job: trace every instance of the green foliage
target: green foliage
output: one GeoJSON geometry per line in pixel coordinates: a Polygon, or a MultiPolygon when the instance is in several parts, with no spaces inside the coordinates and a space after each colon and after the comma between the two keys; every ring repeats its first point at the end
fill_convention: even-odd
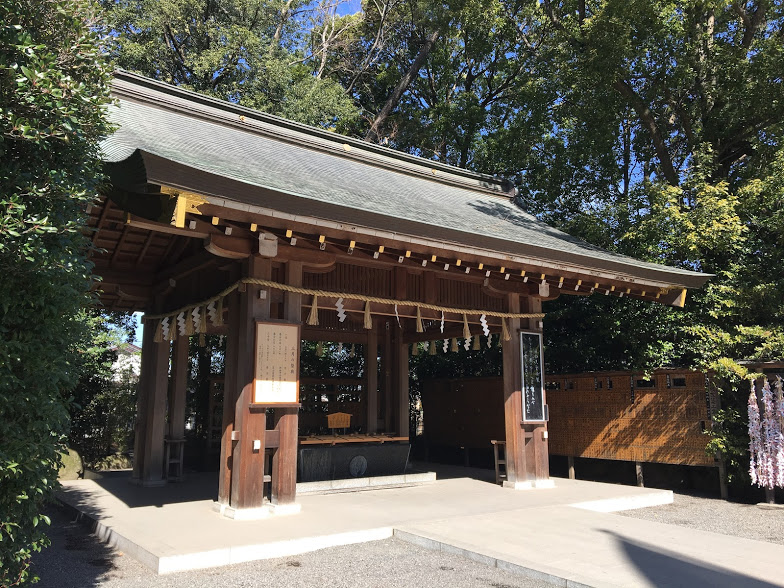
{"type": "Polygon", "coordinates": [[[312,125],[334,127],[338,120],[349,122],[356,114],[356,110],[335,80],[319,78],[305,65],[299,36],[301,19],[293,17],[305,9],[305,3],[270,0],[236,0],[216,2],[201,0],[102,0],[112,32],[110,53],[117,66],[169,83],[312,125]]]}
{"type": "Polygon", "coordinates": [[[129,449],[135,421],[139,360],[139,354],[132,351],[122,340],[129,335],[125,324],[127,315],[108,316],[94,311],[80,313],[80,321],[88,329],[86,341],[90,343],[83,346],[79,358],[79,372],[81,376],[74,390],[70,410],[70,422],[69,445],[79,451],[86,466],[93,468],[108,455],[125,452],[129,449]]]}
{"type": "Polygon", "coordinates": [[[0,586],[15,585],[30,579],[28,568],[31,554],[48,544],[43,529],[42,501],[53,491],[68,421],[67,396],[77,378],[79,343],[84,332],[78,313],[87,303],[90,274],[85,258],[86,241],[82,233],[84,205],[95,196],[100,172],[97,140],[107,133],[103,107],[108,101],[108,72],[98,48],[97,24],[90,2],[11,0],[0,5],[0,271],[0,463],[0,586]]]}

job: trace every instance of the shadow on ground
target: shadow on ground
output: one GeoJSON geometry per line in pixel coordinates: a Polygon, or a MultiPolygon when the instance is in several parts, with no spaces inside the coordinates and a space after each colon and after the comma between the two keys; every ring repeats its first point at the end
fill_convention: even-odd
{"type": "MultiPolygon", "coordinates": [[[[776,585],[725,569],[719,566],[685,556],[672,551],[659,548],[623,536],[611,531],[602,531],[614,538],[621,546],[629,560],[653,586],[683,587],[708,586],[715,588],[770,588],[776,585]]],[[[749,554],[750,558],[750,565],[753,565],[753,554],[749,554]]]]}
{"type": "MultiPolygon", "coordinates": [[[[208,500],[216,500],[218,493],[218,473],[197,473],[189,474],[183,482],[172,483],[159,487],[142,487],[131,483],[131,471],[121,471],[102,475],[91,480],[131,508],[152,506],[159,507],[170,504],[208,500]]],[[[59,492],[68,503],[82,511],[92,515],[91,503],[87,502],[89,493],[83,492],[79,486],[65,483],[59,492]]]]}
{"type": "Polygon", "coordinates": [[[112,576],[117,568],[116,559],[122,556],[111,547],[90,534],[91,527],[89,521],[79,517],[72,509],[58,504],[52,504],[46,508],[46,513],[51,519],[51,525],[47,532],[52,544],[40,553],[34,554],[32,562],[32,572],[40,577],[40,582],[34,585],[38,588],[87,588],[100,585],[107,579],[112,576]]]}

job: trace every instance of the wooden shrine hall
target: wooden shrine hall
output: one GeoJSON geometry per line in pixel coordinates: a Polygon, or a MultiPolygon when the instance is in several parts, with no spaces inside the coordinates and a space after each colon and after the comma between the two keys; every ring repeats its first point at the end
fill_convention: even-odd
{"type": "MultiPolygon", "coordinates": [[[[597,248],[541,223],[514,204],[514,189],[506,182],[220,101],[119,70],[115,75],[110,119],[118,128],[101,146],[110,185],[88,212],[101,299],[107,310],[145,312],[133,477],[141,486],[165,483],[164,461],[183,446],[189,337],[217,333],[226,337],[218,503],[234,517],[295,509],[299,450],[320,442],[298,423],[312,417],[300,411],[300,341],[329,341],[361,346],[365,354],[365,380],[353,413],[332,415],[335,427],[350,425],[361,441],[399,443],[409,438],[409,357],[413,343],[428,341],[430,352],[475,348],[492,336],[502,344],[507,486],[514,488],[545,486],[548,481],[547,411],[541,350],[542,302],[564,294],[627,297],[677,306],[684,305],[687,288],[699,288],[709,275],[642,262],[597,248]],[[386,371],[377,371],[378,349],[383,349],[386,371]]],[[[350,475],[362,475],[366,465],[356,461],[350,475]]]]}

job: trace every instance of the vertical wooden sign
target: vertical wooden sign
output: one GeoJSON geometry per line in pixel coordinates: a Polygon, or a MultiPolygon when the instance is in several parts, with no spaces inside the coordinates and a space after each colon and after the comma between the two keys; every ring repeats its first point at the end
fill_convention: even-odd
{"type": "Polygon", "coordinates": [[[300,325],[285,323],[256,321],[253,403],[267,405],[299,403],[300,330],[300,325]]]}

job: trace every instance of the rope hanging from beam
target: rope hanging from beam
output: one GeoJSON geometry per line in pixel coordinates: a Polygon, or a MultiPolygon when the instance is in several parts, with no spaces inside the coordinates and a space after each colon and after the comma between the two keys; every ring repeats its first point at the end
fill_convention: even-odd
{"type": "Polygon", "coordinates": [[[393,299],[349,293],[337,292],[293,286],[273,281],[254,278],[243,278],[223,290],[211,298],[164,313],[144,316],[143,320],[147,321],[160,320],[164,321],[156,331],[156,340],[161,341],[165,339],[172,340],[177,334],[176,318],[184,312],[187,318],[195,308],[206,307],[199,314],[205,324],[208,313],[214,325],[221,324],[222,318],[223,298],[244,285],[254,285],[294,293],[314,296],[307,324],[318,324],[317,320],[318,297],[356,300],[365,302],[365,325],[367,329],[371,303],[415,307],[417,311],[417,331],[421,322],[420,309],[424,309],[463,315],[464,323],[467,322],[467,315],[483,315],[501,318],[502,330],[508,336],[505,318],[544,319],[545,313],[513,313],[483,310],[457,308],[414,301],[393,299]],[[212,311],[217,302],[217,313],[212,311]]]}

